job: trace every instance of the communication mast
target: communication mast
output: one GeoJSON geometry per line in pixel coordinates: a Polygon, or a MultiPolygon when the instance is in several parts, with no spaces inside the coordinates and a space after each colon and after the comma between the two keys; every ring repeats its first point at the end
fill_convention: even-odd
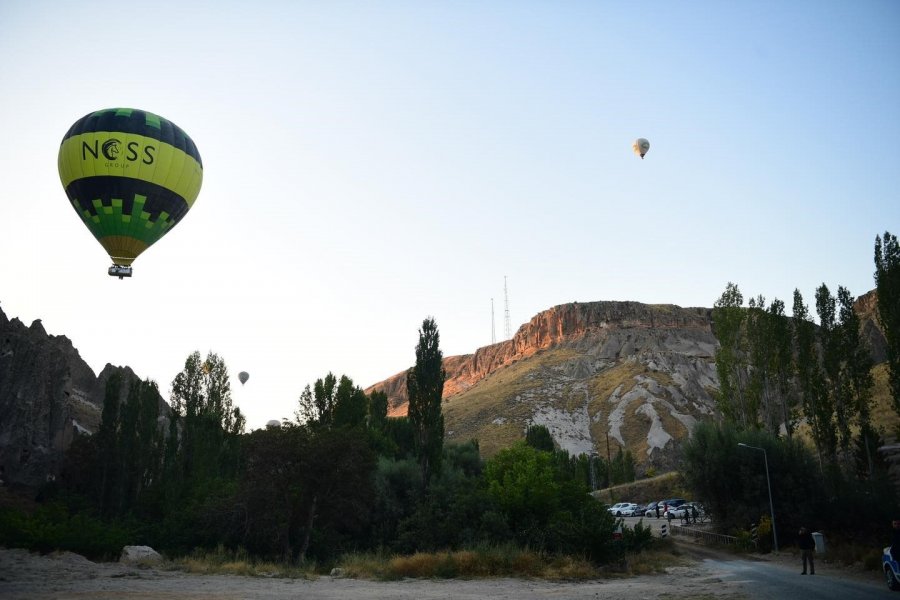
{"type": "Polygon", "coordinates": [[[492,345],[496,343],[495,325],[494,310],[494,300],[495,299],[491,298],[491,343],[492,345]]]}
{"type": "Polygon", "coordinates": [[[505,308],[505,331],[506,339],[511,339],[511,326],[509,308],[508,295],[507,282],[507,278],[508,277],[504,276],[504,286],[505,308]]]}

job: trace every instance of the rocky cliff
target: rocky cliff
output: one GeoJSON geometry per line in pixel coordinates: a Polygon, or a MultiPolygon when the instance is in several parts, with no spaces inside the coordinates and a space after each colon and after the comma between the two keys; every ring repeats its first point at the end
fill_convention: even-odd
{"type": "MultiPolygon", "coordinates": [[[[443,396],[446,400],[465,391],[492,373],[540,351],[560,344],[580,346],[590,345],[596,336],[609,337],[610,333],[625,331],[633,333],[617,344],[621,336],[613,335],[612,343],[603,343],[604,356],[628,354],[640,349],[648,335],[637,335],[652,330],[667,331],[672,335],[678,330],[689,330],[692,338],[701,332],[706,342],[703,354],[712,359],[717,343],[711,333],[711,308],[681,308],[674,305],[650,305],[634,302],[601,302],[577,303],[556,306],[540,313],[519,329],[512,339],[478,349],[474,354],[446,357],[443,364],[447,374],[443,396]]],[[[405,415],[408,401],[405,370],[370,387],[366,391],[380,390],[388,394],[391,415],[405,415]]]]}
{"type": "MultiPolygon", "coordinates": [[[[718,386],[713,357],[718,344],[712,332],[711,309],[622,302],[591,302],[559,305],[541,313],[522,326],[511,340],[481,348],[473,354],[445,358],[447,380],[444,388],[446,437],[448,441],[478,438],[483,452],[489,455],[521,437],[529,424],[547,425],[557,444],[573,453],[607,452],[607,437],[612,455],[620,447],[630,449],[637,462],[646,467],[667,468],[675,463],[679,441],[685,438],[696,420],[716,414],[712,393],[718,386]]],[[[367,390],[380,389],[388,393],[392,414],[406,414],[405,371],[367,390]]]]}
{"type": "Polygon", "coordinates": [[[10,320],[0,309],[0,464],[3,480],[8,484],[35,486],[59,474],[64,452],[78,433],[93,433],[99,425],[107,379],[117,370],[122,370],[128,379],[137,377],[129,368],[106,366],[98,377],[84,361],[66,336],[48,335],[39,319],[27,327],[16,318],[10,320]]]}

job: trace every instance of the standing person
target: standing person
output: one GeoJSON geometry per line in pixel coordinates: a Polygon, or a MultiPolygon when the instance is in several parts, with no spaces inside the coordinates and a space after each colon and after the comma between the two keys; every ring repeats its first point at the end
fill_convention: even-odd
{"type": "Polygon", "coordinates": [[[805,527],[801,527],[799,531],[798,546],[800,548],[803,564],[803,571],[800,573],[803,575],[807,574],[807,562],[809,563],[810,575],[815,575],[815,570],[813,556],[813,551],[815,547],[815,542],[810,532],[805,527]]]}
{"type": "Polygon", "coordinates": [[[659,502],[657,502],[655,506],[656,518],[659,519],[660,517],[660,509],[659,502]]]}

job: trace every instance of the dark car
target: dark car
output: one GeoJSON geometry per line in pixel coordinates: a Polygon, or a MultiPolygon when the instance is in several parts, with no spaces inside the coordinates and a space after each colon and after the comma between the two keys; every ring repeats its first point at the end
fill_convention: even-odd
{"type": "Polygon", "coordinates": [[[900,565],[891,557],[891,547],[889,546],[883,549],[882,562],[882,566],[886,581],[887,587],[894,592],[900,590],[900,565]]]}

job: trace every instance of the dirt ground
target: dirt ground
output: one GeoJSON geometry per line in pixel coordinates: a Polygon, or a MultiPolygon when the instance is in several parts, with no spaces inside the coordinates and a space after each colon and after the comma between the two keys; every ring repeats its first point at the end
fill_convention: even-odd
{"type": "Polygon", "coordinates": [[[42,556],[19,549],[0,549],[0,597],[8,600],[129,599],[189,600],[304,599],[338,599],[459,600],[488,598],[513,600],[618,598],[625,599],[652,598],[745,598],[735,586],[726,585],[700,563],[689,566],[671,568],[666,574],[631,578],[575,582],[552,582],[518,579],[440,580],[408,580],[396,582],[379,582],[322,576],[315,580],[253,578],[236,576],[205,576],[148,568],[140,568],[117,563],[94,563],[79,555],[66,553],[42,556]]]}
{"type": "MultiPolygon", "coordinates": [[[[552,582],[522,579],[432,580],[407,580],[396,582],[381,582],[324,576],[314,580],[197,575],[174,571],[130,566],[119,563],[94,563],[79,555],[66,553],[43,556],[19,549],[0,549],[0,598],[11,600],[64,600],[75,599],[172,600],[327,599],[358,600],[367,599],[434,600],[504,599],[508,600],[579,599],[617,598],[626,600],[651,598],[674,599],[680,598],[737,600],[752,597],[752,592],[738,583],[722,580],[712,564],[703,562],[702,558],[721,558],[726,555],[691,544],[684,544],[684,554],[692,559],[690,565],[671,568],[664,574],[580,582],[552,582]]],[[[786,562],[796,561],[791,554],[759,559],[786,562]]]]}

